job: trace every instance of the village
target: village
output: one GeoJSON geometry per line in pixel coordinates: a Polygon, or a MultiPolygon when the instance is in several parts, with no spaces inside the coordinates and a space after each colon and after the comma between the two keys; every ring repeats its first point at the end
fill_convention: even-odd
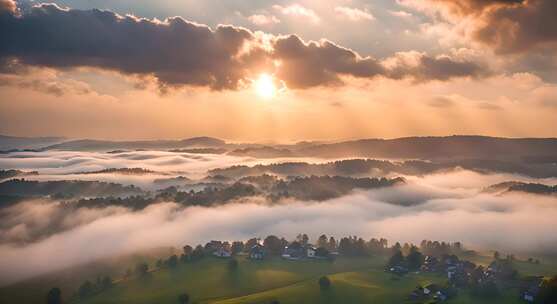
{"type": "MultiPolygon", "coordinates": [[[[317,245],[310,244],[306,235],[299,235],[295,241],[289,242],[274,236],[267,237],[262,243],[260,239],[251,239],[244,243],[240,242],[212,241],[203,246],[198,245],[195,249],[185,245],[181,260],[194,260],[206,255],[211,255],[218,258],[234,260],[235,256],[243,256],[252,261],[262,261],[268,258],[277,257],[290,261],[321,260],[333,261],[340,256],[354,256],[372,254],[391,255],[384,271],[392,274],[395,281],[397,277],[423,273],[430,273],[446,278],[446,284],[429,284],[422,286],[418,286],[408,294],[407,300],[412,303],[434,303],[447,301],[458,296],[459,290],[468,289],[473,294],[481,298],[497,298],[501,290],[510,288],[521,290],[517,296],[525,303],[536,303],[544,282],[544,276],[521,276],[513,267],[514,256],[508,255],[502,259],[496,251],[492,262],[487,266],[477,265],[472,262],[458,257],[454,252],[464,252],[460,243],[449,244],[436,242],[422,243],[421,247],[422,251],[429,251],[433,248],[444,253],[437,255],[423,255],[416,246],[407,243],[403,247],[398,243],[389,248],[385,239],[364,241],[360,238],[350,237],[341,239],[338,243],[332,238],[320,237],[317,245]]],[[[533,263],[541,263],[537,260],[529,259],[533,263]]]]}

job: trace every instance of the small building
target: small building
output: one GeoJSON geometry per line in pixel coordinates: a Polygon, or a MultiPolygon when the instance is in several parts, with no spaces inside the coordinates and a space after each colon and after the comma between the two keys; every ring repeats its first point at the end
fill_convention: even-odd
{"type": "Polygon", "coordinates": [[[307,258],[315,258],[316,256],[316,248],[310,246],[306,248],[306,254],[307,258]]]}
{"type": "Polygon", "coordinates": [[[249,253],[249,258],[253,260],[260,260],[264,259],[265,255],[265,251],[263,246],[259,244],[257,244],[251,247],[249,253]]]}
{"type": "Polygon", "coordinates": [[[214,256],[224,258],[228,258],[232,256],[232,252],[224,247],[219,247],[221,248],[217,248],[213,253],[214,256]]]}
{"type": "Polygon", "coordinates": [[[304,257],[305,256],[305,252],[303,247],[299,245],[295,244],[290,245],[292,246],[285,246],[284,250],[283,251],[282,258],[284,258],[290,260],[298,260],[304,257]]]}

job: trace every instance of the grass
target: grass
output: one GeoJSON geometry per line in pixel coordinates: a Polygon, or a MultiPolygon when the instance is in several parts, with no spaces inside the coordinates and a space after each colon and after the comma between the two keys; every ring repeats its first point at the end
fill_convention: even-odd
{"type": "MultiPolygon", "coordinates": [[[[431,283],[444,284],[446,280],[445,276],[423,273],[417,274],[413,273],[399,278],[383,271],[386,261],[385,257],[352,258],[340,257],[334,262],[313,260],[301,261],[288,261],[277,258],[267,259],[263,261],[250,261],[242,257],[238,258],[239,264],[237,270],[229,270],[228,260],[210,257],[192,263],[180,264],[177,268],[157,270],[142,278],[132,278],[120,281],[112,288],[86,299],[68,298],[64,303],[77,304],[145,304],[149,303],[168,304],[178,303],[178,294],[187,293],[192,297],[190,303],[209,304],[267,304],[274,300],[279,300],[281,304],[316,303],[334,304],[357,303],[413,303],[407,300],[407,296],[416,286],[431,283]],[[326,275],[331,279],[332,285],[329,290],[321,290],[317,282],[319,277],[326,275]]],[[[36,280],[0,289],[0,303],[42,303],[47,290],[53,286],[60,286],[66,295],[73,293],[79,284],[88,279],[94,279],[93,273],[105,270],[97,266],[95,272],[72,273],[73,283],[65,285],[54,285],[57,281],[47,280],[36,280]]],[[[471,303],[486,304],[509,304],[520,303],[517,290],[508,289],[497,299],[484,300],[472,297],[468,292],[461,290],[456,298],[449,301],[450,304],[467,304],[471,303]]],[[[543,260],[541,266],[525,262],[516,262],[517,268],[526,275],[537,274],[549,274],[557,271],[557,263],[543,260]]],[[[120,264],[118,271],[122,273],[125,268],[140,260],[148,261],[153,266],[155,257],[135,256],[126,258],[126,264],[120,264]]],[[[489,258],[475,257],[475,262],[482,264],[489,263],[489,258]]],[[[65,280],[70,278],[69,273],[65,280]]]]}
{"type": "Polygon", "coordinates": [[[99,261],[81,266],[66,269],[53,273],[44,275],[28,280],[0,288],[0,303],[44,303],[47,292],[53,287],[58,287],[62,289],[64,299],[65,303],[84,281],[89,280],[93,281],[96,277],[101,276],[109,275],[114,278],[118,278],[122,276],[128,268],[133,268],[139,262],[146,262],[152,265],[154,264],[158,256],[167,256],[171,252],[171,248],[160,248],[144,252],[99,261]]]}
{"type": "MultiPolygon", "coordinates": [[[[402,277],[396,277],[382,270],[385,263],[385,257],[359,258],[341,258],[334,262],[320,261],[287,261],[276,258],[263,261],[250,261],[239,257],[239,268],[233,272],[227,268],[227,260],[215,258],[207,258],[198,262],[181,265],[176,269],[167,269],[151,273],[148,277],[122,282],[110,290],[88,299],[72,302],[76,304],[89,304],[132,303],[136,304],[151,303],[177,303],[178,294],[186,292],[191,296],[191,303],[208,304],[266,304],[278,299],[281,304],[318,303],[330,304],[361,303],[411,303],[406,297],[417,286],[431,283],[442,284],[446,283],[446,278],[437,274],[422,273],[418,274],[413,273],[402,277]],[[321,290],[317,282],[321,275],[328,275],[332,282],[331,289],[321,290]]],[[[508,289],[500,298],[485,300],[475,298],[465,291],[461,291],[458,297],[448,302],[456,304],[476,303],[481,304],[509,304],[520,303],[517,290],[508,289]]]]}
{"type": "Polygon", "coordinates": [[[227,268],[227,260],[215,258],[207,258],[200,261],[179,266],[175,269],[168,269],[154,272],[146,277],[123,282],[111,289],[87,300],[78,302],[90,304],[99,303],[132,303],[136,304],[149,303],[175,303],[178,294],[185,292],[189,293],[193,302],[209,303],[229,298],[233,298],[299,284],[310,280],[314,281],[320,276],[328,274],[381,267],[385,262],[383,258],[340,258],[334,262],[322,261],[287,261],[277,258],[260,261],[250,261],[244,258],[239,258],[239,265],[237,270],[232,271],[227,268]]]}

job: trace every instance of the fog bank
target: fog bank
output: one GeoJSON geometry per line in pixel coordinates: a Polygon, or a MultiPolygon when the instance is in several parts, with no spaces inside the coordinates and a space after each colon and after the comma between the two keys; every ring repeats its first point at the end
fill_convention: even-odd
{"type": "MultiPolygon", "coordinates": [[[[368,239],[372,237],[385,237],[391,240],[419,243],[423,239],[462,241],[466,245],[476,248],[496,249],[514,253],[525,252],[557,252],[557,237],[552,228],[557,217],[557,198],[522,195],[493,196],[485,194],[468,197],[447,198],[442,195],[415,206],[406,207],[377,200],[377,194],[372,191],[355,193],[341,198],[319,203],[286,202],[279,205],[269,205],[257,200],[246,203],[234,203],[212,208],[198,207],[182,208],[172,203],[161,203],[137,212],[99,212],[96,219],[87,218],[83,224],[26,246],[17,246],[6,244],[0,246],[1,283],[6,284],[47,272],[105,257],[161,246],[181,246],[187,244],[196,245],[213,239],[224,240],[245,240],[252,237],[264,237],[271,234],[293,238],[300,232],[308,233],[313,240],[322,233],[336,236],[357,235],[368,239]]],[[[37,211],[37,215],[48,211],[37,211]]]]}

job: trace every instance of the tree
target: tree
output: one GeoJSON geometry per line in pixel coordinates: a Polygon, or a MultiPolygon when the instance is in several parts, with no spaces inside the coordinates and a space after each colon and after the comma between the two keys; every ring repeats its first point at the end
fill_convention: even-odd
{"type": "Polygon", "coordinates": [[[329,257],[329,252],[326,248],[322,247],[318,247],[315,252],[315,256],[324,258],[329,257]]]}
{"type": "Polygon", "coordinates": [[[243,242],[239,241],[234,241],[231,246],[231,251],[232,255],[236,255],[244,250],[244,246],[243,242]]]}
{"type": "Polygon", "coordinates": [[[113,283],[112,278],[109,276],[105,276],[102,278],[101,285],[103,289],[107,289],[111,287],[112,287],[113,283]]]}
{"type": "Polygon", "coordinates": [[[135,272],[137,276],[143,276],[147,274],[149,269],[148,264],[144,262],[141,262],[136,265],[135,272]]]}
{"type": "Polygon", "coordinates": [[[497,251],[495,251],[493,257],[495,260],[499,260],[500,258],[500,253],[497,251]]]}
{"type": "Polygon", "coordinates": [[[50,289],[47,295],[47,304],[61,304],[62,302],[61,290],[59,288],[55,287],[55,288],[50,289]]]}
{"type": "Polygon", "coordinates": [[[259,244],[259,240],[256,238],[252,238],[247,241],[244,248],[245,251],[248,251],[256,245],[259,244]]]}
{"type": "Polygon", "coordinates": [[[337,243],[334,237],[331,236],[329,239],[328,245],[328,249],[332,251],[336,250],[337,248],[337,243]]]}
{"type": "Polygon", "coordinates": [[[193,251],[191,255],[192,259],[195,260],[196,260],[200,259],[204,257],[205,253],[203,246],[199,245],[197,245],[195,249],[193,251]]]}
{"type": "Polygon", "coordinates": [[[264,239],[264,240],[263,244],[268,253],[272,255],[280,255],[283,249],[282,243],[280,239],[273,235],[271,235],[264,239]]]}
{"type": "Polygon", "coordinates": [[[423,262],[424,258],[423,256],[418,250],[415,246],[412,246],[408,255],[406,258],[407,263],[409,269],[413,269],[415,270],[420,268],[423,262]]]}
{"type": "Polygon", "coordinates": [[[176,268],[178,265],[178,257],[175,255],[171,255],[165,263],[169,268],[176,268]]]}
{"type": "Polygon", "coordinates": [[[78,291],[78,295],[82,298],[83,298],[87,297],[91,295],[93,291],[93,284],[88,280],[87,280],[79,287],[78,291]]]}
{"type": "Polygon", "coordinates": [[[318,283],[321,289],[324,290],[329,289],[331,285],[331,283],[330,279],[326,276],[323,276],[319,278],[318,283]]]}
{"type": "Polygon", "coordinates": [[[390,268],[396,266],[400,266],[404,261],[404,256],[403,256],[401,251],[399,250],[398,250],[394,252],[394,253],[390,258],[388,262],[388,267],[390,268]]]}
{"type": "Polygon", "coordinates": [[[193,252],[193,248],[189,245],[185,245],[183,248],[183,254],[187,256],[191,256],[192,252],[193,252]]]}
{"type": "Polygon", "coordinates": [[[187,293],[183,293],[178,296],[178,300],[179,304],[188,304],[190,299],[190,297],[187,293]]]}
{"type": "Polygon", "coordinates": [[[308,238],[307,234],[298,234],[296,238],[296,241],[300,242],[303,246],[305,246],[307,245],[309,241],[309,236],[308,238]]]}
{"type": "Polygon", "coordinates": [[[317,241],[317,246],[320,247],[326,248],[328,245],[328,239],[326,235],[324,234],[320,236],[317,241]]]}

